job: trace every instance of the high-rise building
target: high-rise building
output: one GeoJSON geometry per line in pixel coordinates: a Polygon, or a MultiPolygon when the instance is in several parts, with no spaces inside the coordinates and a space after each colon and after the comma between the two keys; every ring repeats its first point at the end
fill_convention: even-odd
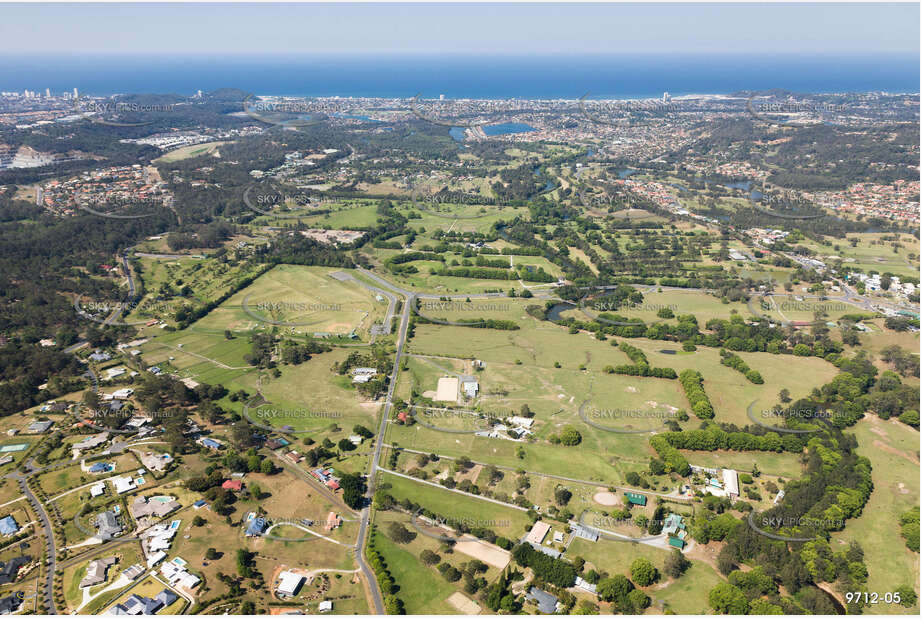
{"type": "Polygon", "coordinates": [[[45,96],[46,98],[50,98],[51,97],[50,90],[51,89],[47,88],[45,90],[45,96]]]}
{"type": "Polygon", "coordinates": [[[79,97],[78,93],[78,89],[75,87],[74,86],[73,93],[73,97],[74,99],[78,99],[79,97]]]}
{"type": "Polygon", "coordinates": [[[667,105],[670,101],[670,95],[668,92],[664,92],[662,98],[662,102],[667,105]]]}

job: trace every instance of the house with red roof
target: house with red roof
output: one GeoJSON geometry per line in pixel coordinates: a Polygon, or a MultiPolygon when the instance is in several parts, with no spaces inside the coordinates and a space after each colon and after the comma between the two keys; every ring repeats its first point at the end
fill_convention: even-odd
{"type": "Polygon", "coordinates": [[[241,480],[237,479],[229,479],[224,481],[222,485],[223,489],[234,491],[238,491],[242,490],[243,484],[241,480]]]}

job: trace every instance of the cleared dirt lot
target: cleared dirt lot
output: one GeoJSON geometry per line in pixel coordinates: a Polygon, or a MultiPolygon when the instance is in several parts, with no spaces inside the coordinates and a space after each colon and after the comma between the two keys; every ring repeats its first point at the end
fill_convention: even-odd
{"type": "Polygon", "coordinates": [[[469,556],[476,558],[489,565],[497,568],[501,570],[507,566],[511,559],[511,554],[507,551],[495,546],[479,540],[472,536],[466,535],[456,543],[454,549],[469,556]]]}
{"type": "Polygon", "coordinates": [[[475,615],[480,614],[482,610],[478,604],[461,593],[459,592],[454,592],[447,600],[447,602],[458,610],[461,614],[470,615],[475,615]]]}

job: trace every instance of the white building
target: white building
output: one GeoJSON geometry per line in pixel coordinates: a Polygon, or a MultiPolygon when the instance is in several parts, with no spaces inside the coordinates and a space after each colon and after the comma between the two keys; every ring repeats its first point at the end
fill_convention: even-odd
{"type": "Polygon", "coordinates": [[[171,561],[164,563],[160,570],[161,574],[165,577],[172,586],[185,588],[190,590],[196,587],[202,581],[198,577],[187,571],[184,565],[184,561],[180,559],[174,559],[171,561]],[[182,564],[176,562],[181,560],[182,564]]]}
{"type": "Polygon", "coordinates": [[[132,490],[136,488],[135,482],[133,478],[129,476],[120,476],[109,479],[112,482],[117,494],[121,494],[132,490]]]}
{"type": "Polygon", "coordinates": [[[722,475],[723,483],[725,490],[731,499],[740,496],[738,474],[735,470],[729,469],[722,469],[722,475]]]}
{"type": "Polygon", "coordinates": [[[280,595],[288,597],[292,597],[296,595],[302,584],[304,577],[291,571],[283,571],[279,577],[278,584],[275,591],[280,595]]]}

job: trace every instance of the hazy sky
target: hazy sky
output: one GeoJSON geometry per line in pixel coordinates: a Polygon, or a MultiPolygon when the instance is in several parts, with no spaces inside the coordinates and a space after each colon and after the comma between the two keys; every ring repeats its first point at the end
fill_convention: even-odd
{"type": "Polygon", "coordinates": [[[914,52],[919,51],[919,4],[646,4],[206,4],[0,4],[0,54],[52,52],[131,54],[172,53],[215,54],[416,53],[574,53],[727,52],[827,53],[914,52]]]}

